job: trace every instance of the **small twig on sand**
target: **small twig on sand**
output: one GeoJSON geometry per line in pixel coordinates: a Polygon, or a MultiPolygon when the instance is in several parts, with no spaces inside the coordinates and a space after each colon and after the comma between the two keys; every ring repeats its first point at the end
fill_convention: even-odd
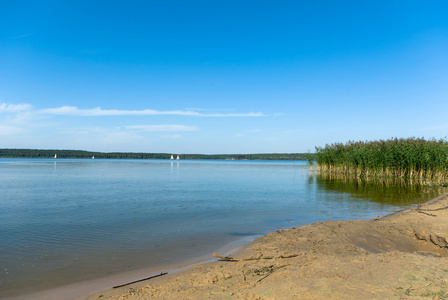
{"type": "Polygon", "coordinates": [[[224,257],[224,256],[219,255],[215,253],[213,253],[213,256],[219,258],[223,260],[230,261],[240,261],[249,260],[247,259],[236,259],[229,256],[224,257]]]}
{"type": "Polygon", "coordinates": [[[413,289],[412,288],[412,284],[405,292],[406,295],[410,296],[410,294],[413,289]]]}
{"type": "Polygon", "coordinates": [[[446,207],[443,207],[435,209],[424,209],[418,208],[419,211],[437,211],[441,210],[448,209],[448,206],[444,206],[446,207]]]}
{"type": "Polygon", "coordinates": [[[285,255],[287,256],[282,255],[278,258],[289,258],[296,257],[299,255],[297,254],[294,254],[290,255],[285,255]]]}
{"type": "Polygon", "coordinates": [[[379,215],[375,218],[371,219],[371,221],[376,221],[380,219],[380,215],[379,215]]]}
{"type": "MultiPolygon", "coordinates": [[[[239,259],[233,258],[230,256],[222,256],[215,253],[213,253],[213,256],[226,261],[230,261],[234,262],[243,261],[257,260],[264,259],[272,259],[276,257],[268,256],[270,257],[262,257],[262,255],[261,255],[257,258],[247,258],[239,259]]],[[[282,255],[276,258],[288,258],[296,257],[299,255],[297,254],[294,254],[290,255],[282,255]]]]}
{"type": "Polygon", "coordinates": [[[417,210],[418,213],[420,213],[430,216],[437,217],[437,215],[436,215],[422,211],[423,210],[417,210]]]}
{"type": "Polygon", "coordinates": [[[147,280],[157,277],[162,276],[168,274],[167,272],[161,272],[160,274],[152,276],[138,280],[131,282],[116,286],[112,287],[114,288],[118,288],[129,285],[135,283],[136,283],[147,280]]]}
{"type": "Polygon", "coordinates": [[[264,276],[258,280],[257,279],[257,283],[262,281],[264,279],[271,275],[271,274],[274,272],[270,273],[264,276]]]}
{"type": "Polygon", "coordinates": [[[241,270],[243,274],[244,282],[246,282],[246,276],[243,270],[241,270]]]}

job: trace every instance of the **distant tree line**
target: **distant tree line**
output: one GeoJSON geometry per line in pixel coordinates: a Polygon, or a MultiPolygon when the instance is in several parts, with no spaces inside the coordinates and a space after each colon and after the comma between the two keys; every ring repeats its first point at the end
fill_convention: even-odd
{"type": "Polygon", "coordinates": [[[208,159],[241,160],[305,160],[306,158],[304,153],[272,153],[270,154],[187,154],[179,155],[181,159],[208,159]]]}
{"type": "MultiPolygon", "coordinates": [[[[8,158],[52,158],[56,153],[58,158],[92,158],[92,157],[100,159],[170,159],[172,154],[168,153],[144,153],[122,152],[97,152],[78,150],[60,150],[54,149],[50,150],[32,149],[0,149],[0,157],[8,158]]],[[[179,159],[216,159],[239,160],[306,160],[307,158],[306,153],[273,153],[271,154],[191,154],[179,154],[179,159]]],[[[173,154],[176,159],[178,154],[173,154]]]]}
{"type": "Polygon", "coordinates": [[[9,157],[36,158],[52,158],[56,153],[58,158],[91,158],[93,157],[98,158],[121,159],[119,158],[136,159],[160,159],[167,158],[167,154],[159,153],[122,153],[114,152],[108,153],[77,150],[60,150],[54,149],[50,150],[30,149],[0,149],[0,157],[9,157]]]}

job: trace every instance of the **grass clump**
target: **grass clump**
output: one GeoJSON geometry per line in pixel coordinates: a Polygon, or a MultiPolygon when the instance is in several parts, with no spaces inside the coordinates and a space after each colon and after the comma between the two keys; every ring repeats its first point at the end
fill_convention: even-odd
{"type": "Polygon", "coordinates": [[[252,271],[253,275],[261,276],[264,275],[269,274],[273,272],[274,272],[274,266],[272,265],[268,266],[266,266],[259,269],[256,269],[252,271]]]}
{"type": "Polygon", "coordinates": [[[321,170],[337,173],[352,174],[362,178],[371,176],[378,177],[389,177],[425,179],[438,182],[445,182],[448,176],[448,142],[442,139],[438,140],[433,139],[427,140],[420,138],[413,138],[403,139],[393,138],[395,139],[386,140],[359,142],[350,141],[344,144],[338,143],[327,145],[324,148],[316,147],[316,162],[321,170]]]}

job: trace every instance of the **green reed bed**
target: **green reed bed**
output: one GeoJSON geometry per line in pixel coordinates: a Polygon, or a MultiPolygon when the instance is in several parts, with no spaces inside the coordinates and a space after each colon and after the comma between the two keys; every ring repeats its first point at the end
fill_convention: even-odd
{"type": "Polygon", "coordinates": [[[365,142],[360,141],[356,142],[350,141],[345,144],[339,143],[329,145],[327,144],[324,148],[316,147],[316,152],[315,159],[318,166],[321,170],[338,173],[351,174],[361,177],[388,177],[411,178],[425,179],[434,182],[443,182],[447,180],[448,176],[448,142],[442,139],[438,140],[428,140],[417,138],[399,139],[395,139],[365,142]]]}

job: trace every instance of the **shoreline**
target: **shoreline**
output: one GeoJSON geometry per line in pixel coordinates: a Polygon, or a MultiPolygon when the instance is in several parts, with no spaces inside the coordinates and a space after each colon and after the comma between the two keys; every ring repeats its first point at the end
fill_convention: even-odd
{"type": "MultiPolygon", "coordinates": [[[[378,255],[392,252],[396,250],[400,253],[412,253],[407,247],[414,247],[414,252],[431,253],[445,260],[448,255],[448,246],[440,249],[423,245],[417,245],[419,241],[411,241],[409,245],[400,244],[389,246],[390,238],[385,238],[387,251],[359,241],[363,239],[359,232],[355,234],[355,239],[351,238],[351,244],[343,241],[346,245],[338,244],[321,249],[315,245],[328,243],[327,238],[340,228],[345,227],[350,231],[364,223],[366,232],[370,232],[370,226],[387,223],[385,232],[396,229],[403,234],[407,230],[402,228],[400,219],[404,217],[408,219],[409,213],[418,218],[435,219],[427,215],[415,213],[418,208],[448,206],[448,194],[444,194],[419,205],[386,215],[377,220],[337,221],[318,222],[307,225],[278,230],[259,237],[246,237],[221,249],[217,253],[224,256],[231,255],[236,258],[245,258],[271,255],[272,259],[267,259],[239,262],[224,261],[208,256],[168,268],[155,270],[144,269],[72,284],[58,288],[21,296],[6,298],[6,300],[40,299],[71,300],[116,299],[172,299],[181,298],[186,299],[209,298],[262,299],[274,299],[282,293],[281,299],[289,299],[289,294],[285,295],[281,291],[288,277],[305,276],[305,269],[294,275],[294,270],[288,270],[288,276],[276,278],[293,265],[296,259],[303,264],[303,259],[311,253],[325,252],[313,258],[321,270],[325,264],[331,264],[336,260],[343,258],[343,262],[347,265],[347,254],[354,255],[349,248],[358,247],[356,253],[366,251],[378,255]],[[160,274],[168,271],[167,275],[113,289],[113,286],[160,274]],[[259,276],[268,276],[269,280],[249,282],[249,278],[258,280],[263,277],[253,275],[252,270],[264,270],[268,272],[259,276]],[[339,248],[345,254],[333,256],[329,262],[327,251],[333,252],[339,248]],[[311,229],[312,236],[297,235],[296,231],[308,231],[311,229]],[[280,259],[281,254],[287,256],[293,254],[299,257],[280,259]],[[238,277],[237,284],[232,283],[233,279],[238,277]],[[280,269],[270,268],[270,266],[280,266],[280,269]],[[283,267],[284,262],[288,263],[288,267],[283,267]],[[296,245],[298,241],[306,245],[296,245]],[[267,284],[270,280],[276,284],[267,284]]],[[[294,294],[304,299],[329,298],[333,293],[322,295],[314,288],[304,293],[294,294]]],[[[412,219],[413,226],[428,232],[427,226],[412,219]]],[[[321,284],[326,277],[314,278],[313,286],[321,284]]],[[[445,228],[446,236],[441,238],[448,239],[448,215],[444,215],[446,222],[445,228]]],[[[337,239],[346,238],[347,232],[337,235],[337,239]]],[[[352,298],[349,293],[334,299],[352,298]]],[[[340,274],[332,275],[340,279],[340,274]]],[[[306,258],[305,265],[311,262],[306,258]]],[[[328,283],[335,280],[327,278],[328,283]]],[[[381,239],[376,237],[375,244],[381,239]]],[[[448,272],[448,264],[446,265],[446,275],[448,272]]],[[[445,278],[448,287],[448,275],[445,278]]],[[[431,233],[426,239],[431,240],[431,233]]],[[[443,214],[447,211],[437,211],[443,214]]],[[[404,234],[409,240],[409,234],[404,234]]],[[[366,295],[368,299],[373,295],[366,295]]],[[[399,235],[393,237],[400,239],[399,235]]],[[[338,269],[343,269],[342,264],[338,269]]]]}
{"type": "Polygon", "coordinates": [[[317,222],[313,224],[276,231],[258,238],[235,253],[234,258],[251,258],[236,262],[219,260],[189,268],[179,273],[164,276],[118,289],[111,289],[78,298],[76,300],[110,299],[198,299],[210,298],[249,299],[354,299],[399,298],[418,299],[440,295],[448,296],[448,194],[444,194],[424,203],[378,219],[366,220],[317,222]]]}
{"type": "MultiPolygon", "coordinates": [[[[127,283],[159,274],[166,271],[168,275],[172,275],[185,272],[194,267],[200,265],[214,262],[216,260],[211,256],[207,255],[188,260],[160,268],[152,268],[148,267],[104,277],[74,283],[51,289],[15,296],[10,296],[1,299],[8,300],[26,300],[30,299],[37,300],[67,300],[84,299],[90,295],[113,289],[113,286],[124,284],[128,285],[127,283]]],[[[229,255],[237,253],[261,235],[247,236],[234,241],[218,249],[222,253],[229,255]]]]}

